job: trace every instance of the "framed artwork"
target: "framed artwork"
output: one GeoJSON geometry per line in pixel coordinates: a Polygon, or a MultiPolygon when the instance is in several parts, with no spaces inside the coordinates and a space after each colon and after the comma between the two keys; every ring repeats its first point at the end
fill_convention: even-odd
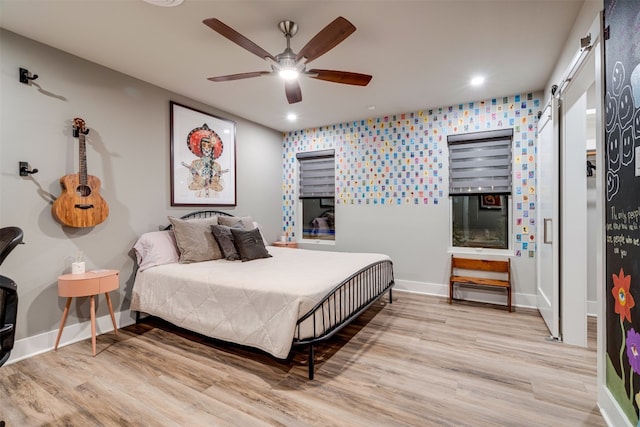
{"type": "Polygon", "coordinates": [[[480,208],[485,209],[501,209],[502,205],[501,196],[500,194],[481,194],[480,197],[480,208]]]}
{"type": "Polygon", "coordinates": [[[171,101],[170,106],[170,148],[171,206],[236,206],[235,122],[211,115],[171,101]]]}

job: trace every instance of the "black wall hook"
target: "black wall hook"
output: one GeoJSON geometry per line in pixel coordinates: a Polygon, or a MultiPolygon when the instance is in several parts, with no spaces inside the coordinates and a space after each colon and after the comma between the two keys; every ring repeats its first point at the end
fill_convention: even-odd
{"type": "Polygon", "coordinates": [[[39,77],[36,73],[30,76],[30,72],[25,68],[19,68],[19,80],[21,83],[28,84],[30,83],[30,80],[35,80],[39,77]]]}
{"type": "Polygon", "coordinates": [[[29,170],[29,166],[28,162],[21,162],[23,161],[19,162],[19,175],[22,176],[29,176],[30,174],[34,174],[38,172],[38,169],[35,168],[31,170],[29,170]]]}

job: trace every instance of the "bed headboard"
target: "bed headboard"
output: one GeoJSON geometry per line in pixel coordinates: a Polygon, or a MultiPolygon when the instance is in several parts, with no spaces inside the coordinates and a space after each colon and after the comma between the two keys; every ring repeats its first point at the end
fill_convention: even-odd
{"type": "MultiPolygon", "coordinates": [[[[234,215],[223,211],[211,210],[200,210],[198,211],[191,212],[179,217],[183,219],[206,218],[216,216],[226,216],[233,217],[234,215]]],[[[167,230],[172,228],[172,224],[170,224],[163,229],[167,230]]]]}
{"type": "Polygon", "coordinates": [[[183,219],[204,218],[216,216],[228,216],[232,217],[233,215],[229,213],[221,211],[211,210],[201,210],[199,211],[195,211],[184,215],[180,218],[183,219]]]}

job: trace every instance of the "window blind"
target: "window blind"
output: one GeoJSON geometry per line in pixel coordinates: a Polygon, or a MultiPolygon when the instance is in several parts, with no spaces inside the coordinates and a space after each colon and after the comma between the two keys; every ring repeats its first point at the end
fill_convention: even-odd
{"type": "Polygon", "coordinates": [[[449,189],[450,195],[491,193],[496,194],[510,194],[512,179],[512,152],[511,148],[513,135],[513,129],[499,130],[448,136],[449,156],[449,189]]]}
{"type": "Polygon", "coordinates": [[[296,156],[299,162],[299,198],[332,198],[335,194],[335,175],[334,150],[324,150],[315,152],[299,153],[296,156]]]}

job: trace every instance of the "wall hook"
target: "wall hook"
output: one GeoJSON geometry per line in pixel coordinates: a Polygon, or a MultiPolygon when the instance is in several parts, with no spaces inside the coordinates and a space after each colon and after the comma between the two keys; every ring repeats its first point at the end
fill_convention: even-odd
{"type": "Polygon", "coordinates": [[[39,77],[36,73],[30,76],[30,72],[25,68],[19,68],[19,80],[21,83],[28,84],[30,83],[30,80],[35,80],[39,77]]]}
{"type": "Polygon", "coordinates": [[[20,161],[19,164],[19,175],[22,176],[29,176],[30,174],[34,174],[38,172],[38,169],[35,168],[31,170],[30,171],[28,162],[24,162],[20,161]]]}

